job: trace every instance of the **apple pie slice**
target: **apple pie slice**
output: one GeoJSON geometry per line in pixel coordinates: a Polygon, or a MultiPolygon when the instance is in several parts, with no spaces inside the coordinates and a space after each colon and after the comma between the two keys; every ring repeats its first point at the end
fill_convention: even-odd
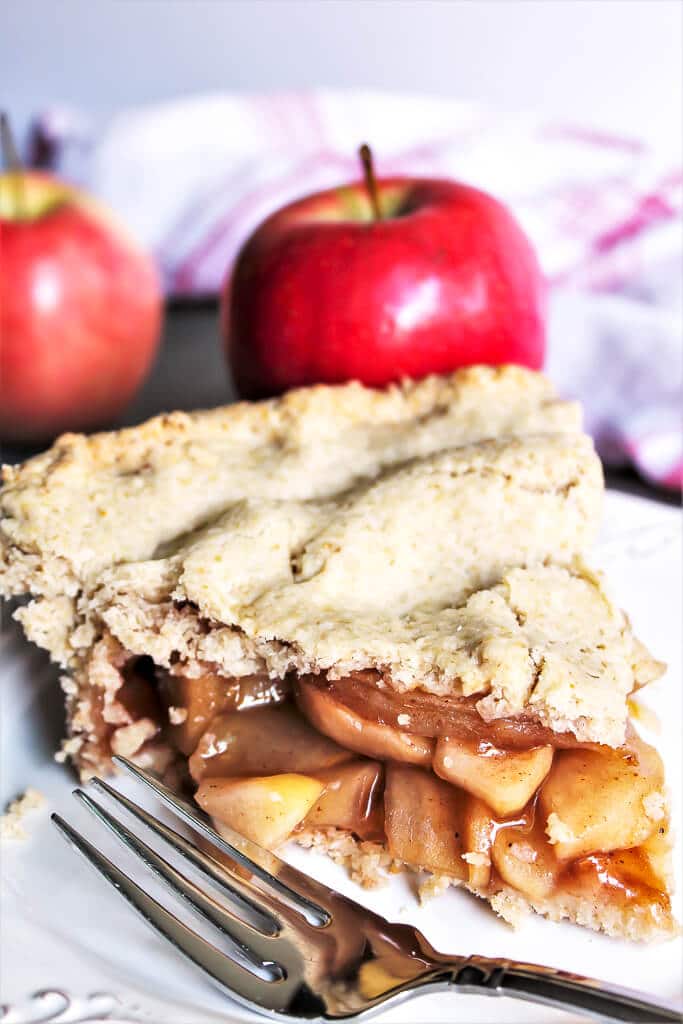
{"type": "Polygon", "coordinates": [[[628,696],[662,673],[584,561],[600,520],[601,468],[573,405],[557,401],[545,379],[526,370],[477,368],[380,392],[353,385],[295,391],[283,399],[186,416],[175,414],[117,434],[62,438],[50,451],[5,474],[0,531],[4,593],[33,595],[17,612],[28,636],[63,664],[70,732],[60,756],[71,756],[84,776],[108,770],[112,753],[127,755],[190,791],[219,827],[232,827],[271,849],[291,838],[323,846],[366,879],[377,865],[428,871],[433,885],[462,884],[510,919],[523,907],[638,940],[674,933],[669,894],[670,841],[662,762],[628,722],[628,696]]]}

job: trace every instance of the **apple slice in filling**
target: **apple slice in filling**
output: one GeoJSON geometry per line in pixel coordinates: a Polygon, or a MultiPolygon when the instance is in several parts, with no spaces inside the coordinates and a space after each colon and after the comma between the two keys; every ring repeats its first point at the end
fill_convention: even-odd
{"type": "Polygon", "coordinates": [[[354,760],[315,773],[315,777],[326,786],[303,823],[305,827],[314,829],[332,827],[350,831],[362,839],[370,838],[384,839],[382,793],[383,767],[379,762],[354,760]]]}
{"type": "Polygon", "coordinates": [[[436,774],[486,802],[496,814],[503,817],[517,813],[525,807],[549,772],[553,758],[553,748],[548,745],[533,747],[527,750],[504,751],[485,743],[470,743],[458,739],[443,738],[438,740],[433,761],[433,768],[436,774]]]}
{"type": "Polygon", "coordinates": [[[297,700],[302,711],[316,729],[330,737],[342,746],[357,753],[382,760],[389,760],[430,767],[434,748],[434,740],[412,735],[391,727],[365,719],[335,699],[315,684],[299,680],[297,686],[297,700]]]}
{"type": "Polygon", "coordinates": [[[551,896],[557,883],[560,867],[556,856],[545,835],[541,822],[535,822],[533,826],[525,825],[500,828],[497,832],[493,845],[492,856],[494,866],[504,882],[531,900],[539,901],[551,896]]]}
{"type": "Polygon", "coordinates": [[[205,777],[264,775],[273,775],[279,772],[312,773],[351,759],[354,755],[317,731],[289,704],[226,713],[215,717],[203,735],[189,761],[190,773],[197,783],[205,777]]]}
{"type": "Polygon", "coordinates": [[[463,843],[463,857],[468,867],[468,883],[471,888],[482,891],[486,890],[490,882],[492,849],[496,831],[496,823],[490,807],[481,799],[468,795],[465,800],[462,831],[463,843]]]}
{"type": "Polygon", "coordinates": [[[207,673],[195,678],[186,676],[175,676],[168,673],[158,673],[160,691],[168,707],[170,716],[180,711],[179,719],[176,723],[171,716],[171,724],[168,728],[168,734],[174,746],[187,756],[192,754],[202,734],[213,717],[230,706],[233,689],[230,680],[214,673],[207,673]]]}
{"type": "Polygon", "coordinates": [[[386,770],[385,805],[385,825],[388,847],[392,856],[412,866],[464,880],[468,874],[466,864],[462,857],[463,851],[462,835],[464,794],[454,786],[421,769],[389,763],[386,770]]]}
{"type": "Polygon", "coordinates": [[[663,765],[657,752],[633,733],[626,748],[612,749],[559,751],[539,795],[538,808],[557,857],[562,861],[572,860],[587,854],[637,847],[650,837],[665,814],[663,789],[664,779],[663,765]]]}
{"type": "Polygon", "coordinates": [[[280,681],[272,681],[265,675],[255,675],[243,677],[228,677],[209,672],[197,677],[173,674],[156,670],[160,693],[168,708],[171,723],[168,727],[168,734],[173,745],[188,758],[195,749],[200,738],[214,717],[224,711],[242,709],[269,703],[278,703],[284,699],[286,686],[280,681]],[[180,713],[177,723],[172,719],[180,713]]]}
{"type": "Polygon", "coordinates": [[[306,816],[319,797],[324,787],[322,782],[310,777],[294,773],[284,773],[269,777],[233,778],[209,778],[202,781],[195,795],[196,801],[207,814],[271,851],[287,840],[291,833],[306,816]]]}

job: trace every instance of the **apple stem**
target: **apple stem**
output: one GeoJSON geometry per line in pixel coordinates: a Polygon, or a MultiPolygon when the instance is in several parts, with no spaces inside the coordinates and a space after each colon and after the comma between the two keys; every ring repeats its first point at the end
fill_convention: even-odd
{"type": "Polygon", "coordinates": [[[26,211],[26,199],[24,183],[24,169],[17,150],[8,115],[4,112],[0,112],[0,150],[6,170],[12,177],[14,186],[16,210],[20,216],[26,211]]]}
{"type": "Polygon", "coordinates": [[[381,209],[380,209],[377,183],[374,171],[372,151],[368,145],[364,143],[359,147],[359,156],[363,167],[365,183],[372,209],[374,220],[378,221],[382,219],[381,209]]]}

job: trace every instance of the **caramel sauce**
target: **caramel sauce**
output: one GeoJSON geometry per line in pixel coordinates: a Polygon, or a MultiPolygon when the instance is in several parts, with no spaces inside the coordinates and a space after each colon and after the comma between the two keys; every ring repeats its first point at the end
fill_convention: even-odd
{"type": "Polygon", "coordinates": [[[636,906],[656,908],[669,913],[671,906],[669,897],[662,889],[661,883],[653,871],[648,855],[641,847],[602,853],[597,853],[578,859],[567,866],[558,880],[558,889],[577,895],[590,896],[595,899],[600,898],[619,905],[623,908],[636,906]]]}
{"type": "Polygon", "coordinates": [[[534,828],[536,820],[536,815],[537,795],[535,795],[520,814],[509,818],[502,818],[491,815],[491,844],[493,845],[499,833],[512,829],[517,830],[522,833],[531,833],[534,828]]]}

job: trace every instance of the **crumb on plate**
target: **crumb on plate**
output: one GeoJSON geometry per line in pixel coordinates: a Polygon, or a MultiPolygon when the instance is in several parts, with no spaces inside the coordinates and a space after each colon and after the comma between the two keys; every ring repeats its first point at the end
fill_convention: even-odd
{"type": "Polygon", "coordinates": [[[0,839],[27,839],[28,835],[24,827],[24,819],[29,812],[40,809],[45,805],[46,801],[42,793],[30,786],[21,796],[12,801],[6,811],[0,819],[0,839]]]}

